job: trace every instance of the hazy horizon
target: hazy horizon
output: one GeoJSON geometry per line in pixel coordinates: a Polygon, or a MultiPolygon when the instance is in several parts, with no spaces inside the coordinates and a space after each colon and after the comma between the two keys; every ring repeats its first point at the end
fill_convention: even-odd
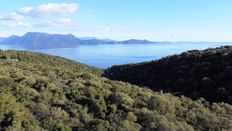
{"type": "Polygon", "coordinates": [[[7,38],[11,36],[17,36],[21,37],[25,35],[27,33],[44,33],[54,35],[73,35],[78,38],[94,38],[104,40],[111,40],[122,41],[135,39],[136,40],[146,40],[154,42],[160,42],[160,43],[164,42],[168,42],[175,43],[175,42],[180,43],[185,42],[189,43],[187,42],[192,43],[199,43],[203,42],[201,43],[208,42],[214,42],[212,43],[217,42],[222,42],[231,43],[232,41],[232,40],[230,41],[180,41],[182,40],[178,41],[155,41],[148,39],[131,38],[127,39],[120,39],[122,40],[118,39],[104,38],[103,38],[92,36],[77,36],[73,34],[69,34],[65,33],[64,34],[60,33],[56,33],[40,32],[25,32],[25,33],[21,35],[17,35],[13,34],[6,36],[1,36],[0,38],[7,38]]]}

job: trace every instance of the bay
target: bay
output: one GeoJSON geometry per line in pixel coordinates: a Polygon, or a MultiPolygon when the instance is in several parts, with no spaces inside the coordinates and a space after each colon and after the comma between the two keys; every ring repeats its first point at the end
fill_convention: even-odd
{"type": "MultiPolygon", "coordinates": [[[[101,68],[106,68],[115,65],[143,62],[146,61],[156,60],[161,58],[167,56],[180,53],[188,50],[199,49],[213,48],[228,45],[232,45],[232,43],[228,42],[196,42],[198,43],[190,42],[170,42],[172,43],[164,42],[166,43],[143,44],[118,44],[104,45],[106,44],[100,45],[81,45],[77,47],[73,48],[63,48],[51,49],[47,49],[29,50],[31,51],[44,53],[59,56],[80,62],[89,65],[101,68]]],[[[0,49],[7,50],[28,50],[18,46],[0,45],[0,49]]]]}

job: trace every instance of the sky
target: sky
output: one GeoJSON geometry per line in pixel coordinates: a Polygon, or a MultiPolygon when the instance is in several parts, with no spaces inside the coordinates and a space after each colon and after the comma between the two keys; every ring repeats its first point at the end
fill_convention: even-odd
{"type": "Polygon", "coordinates": [[[6,37],[12,35],[17,35],[21,36],[28,32],[45,32],[55,34],[72,34],[78,37],[95,37],[99,38],[120,40],[131,39],[145,39],[155,41],[232,41],[232,0],[0,0],[0,37],[6,37]]]}

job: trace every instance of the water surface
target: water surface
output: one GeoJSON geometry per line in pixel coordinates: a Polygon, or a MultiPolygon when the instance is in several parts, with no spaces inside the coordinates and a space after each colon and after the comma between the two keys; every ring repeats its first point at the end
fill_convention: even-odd
{"type": "MultiPolygon", "coordinates": [[[[145,44],[125,44],[103,45],[81,45],[77,47],[73,48],[48,49],[34,50],[30,50],[32,51],[44,53],[63,57],[77,61],[83,63],[93,66],[101,68],[105,68],[109,67],[113,65],[117,65],[124,64],[141,62],[159,59],[166,56],[176,54],[178,54],[185,51],[195,49],[201,49],[212,48],[221,46],[226,45],[232,45],[232,43],[206,42],[196,43],[178,42],[174,43],[167,43],[145,44]]],[[[4,50],[8,49],[19,50],[27,50],[16,46],[0,45],[0,49],[4,49],[4,50]]]]}

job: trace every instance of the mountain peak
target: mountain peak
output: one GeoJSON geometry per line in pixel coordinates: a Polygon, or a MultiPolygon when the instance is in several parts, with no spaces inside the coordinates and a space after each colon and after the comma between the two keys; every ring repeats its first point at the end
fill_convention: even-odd
{"type": "Polygon", "coordinates": [[[16,35],[12,35],[7,38],[19,38],[21,37],[16,35]]]}
{"type": "Polygon", "coordinates": [[[24,35],[25,36],[29,36],[42,35],[48,35],[48,33],[35,32],[29,32],[24,35]]]}
{"type": "Polygon", "coordinates": [[[51,34],[40,32],[29,32],[24,35],[25,36],[60,36],[73,37],[77,37],[71,34],[61,35],[63,34],[51,34]]]}
{"type": "Polygon", "coordinates": [[[80,44],[80,40],[78,38],[71,34],[64,35],[60,34],[52,34],[37,32],[29,32],[27,33],[21,37],[17,36],[13,36],[9,37],[2,42],[2,44],[17,45],[19,45],[23,47],[21,48],[32,49],[42,49],[61,48],[70,48],[78,46],[80,44]]]}

